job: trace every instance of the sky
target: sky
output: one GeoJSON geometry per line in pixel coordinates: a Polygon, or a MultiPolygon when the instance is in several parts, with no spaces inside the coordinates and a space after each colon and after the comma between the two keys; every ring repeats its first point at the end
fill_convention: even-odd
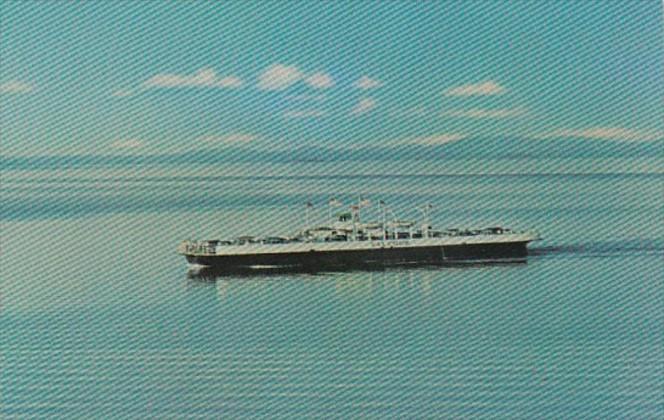
{"type": "Polygon", "coordinates": [[[634,154],[660,154],[664,137],[664,20],[661,1],[605,2],[252,2],[80,2],[0,2],[0,156],[17,157],[140,155],[181,155],[180,163],[199,152],[222,153],[228,150],[256,150],[287,153],[291,149],[310,146],[350,154],[380,150],[389,154],[408,149],[429,150],[546,143],[551,148],[611,149],[634,154]]]}

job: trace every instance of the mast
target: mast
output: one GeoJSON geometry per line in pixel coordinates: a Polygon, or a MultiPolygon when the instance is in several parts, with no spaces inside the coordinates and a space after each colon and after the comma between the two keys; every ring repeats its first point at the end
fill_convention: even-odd
{"type": "Polygon", "coordinates": [[[310,226],[310,210],[313,206],[314,205],[310,202],[307,202],[306,204],[305,217],[305,221],[306,225],[303,231],[304,233],[310,226]]]}
{"type": "Polygon", "coordinates": [[[379,203],[381,207],[382,219],[383,240],[383,242],[387,240],[387,225],[386,218],[387,220],[386,207],[386,203],[382,200],[380,200],[379,203]]]}
{"type": "Polygon", "coordinates": [[[430,212],[433,206],[431,205],[433,204],[428,203],[426,207],[427,209],[426,224],[427,222],[426,231],[426,237],[429,238],[430,236],[431,227],[430,212]]]}
{"type": "Polygon", "coordinates": [[[422,233],[424,238],[429,238],[430,224],[430,210],[433,206],[430,204],[428,204],[419,210],[423,212],[424,218],[422,226],[422,233]]]}
{"type": "Polygon", "coordinates": [[[328,215],[329,223],[333,225],[334,221],[332,218],[332,208],[335,207],[340,207],[342,204],[336,197],[332,197],[328,202],[328,215]]]}
{"type": "Polygon", "coordinates": [[[357,240],[357,221],[359,218],[359,206],[355,205],[350,205],[351,211],[351,216],[353,240],[357,240]]]}
{"type": "Polygon", "coordinates": [[[360,220],[361,214],[362,200],[362,196],[360,195],[358,196],[357,215],[357,222],[359,223],[361,219],[360,220]]]}

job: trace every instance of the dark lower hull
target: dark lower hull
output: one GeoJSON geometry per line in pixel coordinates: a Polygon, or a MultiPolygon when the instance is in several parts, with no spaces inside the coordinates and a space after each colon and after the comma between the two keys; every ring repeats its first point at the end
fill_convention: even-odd
{"type": "Polygon", "coordinates": [[[524,261],[528,255],[527,242],[462,245],[408,248],[385,248],[369,250],[335,251],[316,251],[297,253],[238,255],[227,256],[219,255],[186,255],[188,263],[212,267],[217,271],[235,272],[256,269],[271,269],[301,271],[315,271],[408,265],[451,264],[466,262],[475,263],[524,261]]]}

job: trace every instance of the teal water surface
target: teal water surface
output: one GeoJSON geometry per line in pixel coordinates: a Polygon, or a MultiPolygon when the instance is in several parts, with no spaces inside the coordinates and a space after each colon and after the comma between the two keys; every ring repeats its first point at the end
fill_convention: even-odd
{"type": "MultiPolygon", "coordinates": [[[[353,176],[339,172],[314,173],[305,164],[282,176],[266,170],[254,177],[251,170],[123,175],[72,170],[63,177],[40,172],[6,172],[2,187],[2,215],[1,410],[3,417],[107,417],[262,416],[295,418],[305,416],[371,417],[606,417],[655,418],[664,416],[664,316],[662,198],[663,175],[648,173],[455,174],[435,171],[353,176]],[[534,244],[527,264],[447,267],[245,277],[202,278],[191,275],[175,248],[182,238],[292,232],[302,225],[302,203],[313,199],[317,221],[325,218],[327,198],[336,194],[347,203],[361,193],[387,201],[400,216],[417,217],[415,205],[432,202],[437,227],[502,225],[539,229],[545,240],[534,244]]],[[[368,207],[367,217],[378,215],[376,207],[368,207]]]]}

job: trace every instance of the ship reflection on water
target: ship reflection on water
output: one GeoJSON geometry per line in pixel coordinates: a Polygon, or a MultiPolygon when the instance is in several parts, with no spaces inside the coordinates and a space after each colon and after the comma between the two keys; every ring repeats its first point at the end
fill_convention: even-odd
{"type": "Polygon", "coordinates": [[[486,274],[490,275],[491,270],[499,268],[510,269],[526,268],[527,261],[509,263],[505,262],[492,263],[454,264],[399,267],[372,267],[361,270],[356,269],[327,271],[280,269],[255,269],[231,272],[202,266],[192,268],[186,273],[191,285],[203,286],[207,285],[215,287],[219,301],[226,301],[234,295],[241,296],[251,289],[255,294],[257,289],[273,288],[279,284],[294,286],[293,282],[302,282],[323,287],[334,287],[333,294],[344,299],[367,298],[373,295],[388,293],[394,295],[417,293],[423,300],[424,305],[438,281],[457,283],[456,279],[464,276],[464,272],[471,270],[488,270],[486,274]]]}
{"type": "Polygon", "coordinates": [[[462,268],[496,266],[510,266],[527,265],[527,259],[517,260],[476,261],[458,262],[449,262],[434,264],[413,264],[398,266],[370,265],[349,268],[319,269],[308,267],[272,267],[242,268],[225,269],[221,268],[196,265],[190,266],[187,272],[187,277],[192,280],[207,282],[213,282],[218,279],[264,277],[271,277],[287,275],[322,275],[328,273],[359,273],[392,272],[401,272],[429,270],[434,272],[452,268],[462,268]]]}

